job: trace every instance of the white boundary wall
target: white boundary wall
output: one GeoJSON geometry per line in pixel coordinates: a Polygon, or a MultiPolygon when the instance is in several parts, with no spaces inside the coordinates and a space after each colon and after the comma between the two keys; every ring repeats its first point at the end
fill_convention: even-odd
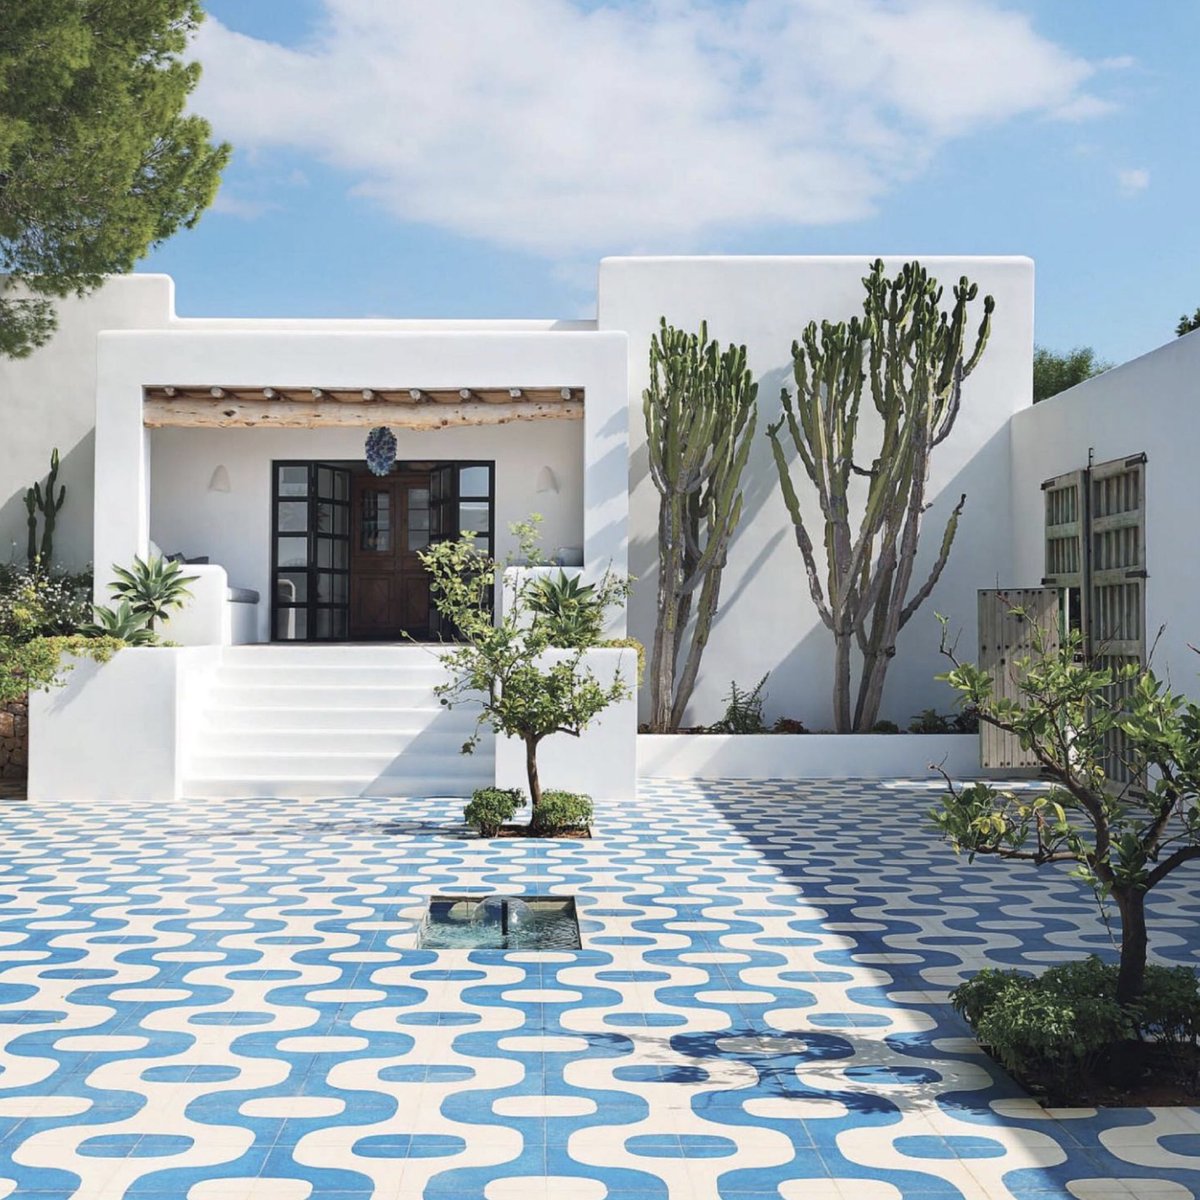
{"type": "Polygon", "coordinates": [[[937,766],[956,779],[980,775],[979,739],[977,734],[937,735],[845,735],[823,734],[699,735],[639,735],[637,739],[637,769],[640,778],[661,777],[691,779],[739,778],[744,779],[886,779],[938,777],[937,766]]]}
{"type": "Polygon", "coordinates": [[[28,796],[35,801],[101,800],[151,802],[180,796],[189,754],[200,735],[199,708],[211,676],[219,663],[220,649],[216,646],[189,648],[124,648],[105,664],[80,659],[63,675],[64,686],[30,695],[30,746],[28,796]]]}
{"type": "Polygon", "coordinates": [[[1200,659],[1188,646],[1200,643],[1200,554],[1196,554],[1196,527],[1200,501],[1200,334],[1194,332],[1019,413],[1012,423],[1012,520],[1015,548],[1013,572],[999,581],[1004,586],[1037,586],[1044,573],[1044,496],[1040,486],[1047,478],[1087,466],[1090,448],[1096,463],[1146,452],[1146,628],[1148,648],[1161,626],[1166,628],[1152,660],[1158,673],[1169,675],[1173,687],[1200,698],[1200,659]]]}
{"type": "MultiPolygon", "coordinates": [[[[649,377],[648,348],[661,318],[690,331],[706,318],[711,337],[747,345],[749,364],[759,384],[759,422],[744,482],[746,499],[742,524],[732,543],[722,586],[721,603],[686,724],[710,724],[720,717],[731,678],[749,689],[768,671],[766,715],[798,718],[814,730],[830,727],[833,643],[810,598],[803,563],[784,507],[765,429],[780,414],[780,385],[794,392],[790,348],[809,320],[842,320],[862,312],[863,278],[873,256],[830,257],[613,258],[600,264],[599,328],[624,330],[629,338],[631,572],[638,580],[630,605],[630,633],[649,645],[653,635],[657,578],[657,493],[649,479],[641,396],[649,377]]],[[[933,454],[927,516],[916,575],[919,583],[934,560],[948,514],[963,491],[968,499],[947,569],[932,596],[902,633],[888,679],[881,716],[904,726],[925,707],[949,709],[954,695],[933,677],[943,669],[935,611],[946,613],[964,630],[963,645],[975,642],[976,590],[1008,574],[1011,565],[1009,419],[1032,401],[1033,263],[1027,258],[921,256],[920,260],[946,288],[943,304],[952,304],[951,288],[964,273],[997,299],[992,335],[980,366],[968,382],[955,433],[933,454]]],[[[820,516],[806,479],[798,487],[814,520],[820,516]]],[[[862,436],[870,437],[874,409],[864,398],[862,436]]],[[[884,263],[894,273],[910,256],[888,256],[884,263]]],[[[982,314],[982,299],[975,301],[976,321],[982,314]]]]}

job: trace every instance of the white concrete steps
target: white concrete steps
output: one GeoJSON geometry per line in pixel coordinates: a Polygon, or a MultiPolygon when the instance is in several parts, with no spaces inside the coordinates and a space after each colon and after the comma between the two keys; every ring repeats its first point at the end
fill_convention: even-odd
{"type": "Polygon", "coordinates": [[[440,704],[434,688],[449,677],[437,654],[426,648],[407,646],[256,646],[227,648],[208,694],[202,723],[188,765],[185,795],[198,798],[377,795],[418,796],[464,796],[494,780],[494,739],[487,733],[472,756],[461,755],[461,746],[475,731],[478,708],[468,704],[449,709],[440,704]]]}

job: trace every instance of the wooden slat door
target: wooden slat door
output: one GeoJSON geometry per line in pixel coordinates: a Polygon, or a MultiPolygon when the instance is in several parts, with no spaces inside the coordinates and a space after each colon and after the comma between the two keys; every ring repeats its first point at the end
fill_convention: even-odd
{"type": "MultiPolygon", "coordinates": [[[[1013,665],[1021,659],[1037,655],[1035,630],[1041,630],[1040,639],[1046,651],[1058,648],[1060,641],[1060,610],[1058,589],[1048,588],[980,590],[978,594],[979,665],[992,676],[994,697],[1020,701],[1019,674],[1013,665]]],[[[980,728],[981,764],[984,768],[1023,769],[1038,767],[1037,758],[1021,747],[1018,738],[981,721],[980,728]]]]}
{"type": "MultiPolygon", "coordinates": [[[[1116,671],[1129,664],[1144,665],[1146,660],[1145,607],[1146,556],[1145,551],[1144,456],[1102,463],[1090,469],[1089,504],[1089,565],[1086,607],[1089,655],[1097,666],[1116,671]]],[[[1132,781],[1123,754],[1123,736],[1116,732],[1109,737],[1106,774],[1113,783],[1124,784],[1132,781]]],[[[1120,701],[1130,691],[1131,683],[1113,685],[1113,699],[1120,701]]]]}

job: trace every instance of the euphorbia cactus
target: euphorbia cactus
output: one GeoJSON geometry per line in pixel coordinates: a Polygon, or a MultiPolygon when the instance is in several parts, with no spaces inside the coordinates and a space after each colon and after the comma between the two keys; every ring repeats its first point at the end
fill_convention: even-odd
{"type": "Polygon", "coordinates": [[[56,447],[52,452],[50,469],[44,493],[40,483],[36,483],[25,492],[24,501],[27,513],[28,538],[27,555],[30,565],[40,562],[42,566],[48,568],[52,560],[53,544],[57,515],[65,503],[66,489],[65,484],[55,492],[60,464],[59,452],[56,447]],[[37,535],[37,512],[43,514],[43,530],[39,549],[37,535]]]}
{"type": "Polygon", "coordinates": [[[659,550],[658,615],[650,668],[651,731],[666,732],[679,727],[692,693],[717,606],[729,542],[740,519],[743,498],[739,486],[755,429],[757,387],[747,366],[745,346],[730,345],[723,353],[702,322],[698,335],[671,328],[664,318],[650,348],[650,385],[643,394],[651,479],[660,494],[658,546],[659,550]],[[695,623],[681,673],[677,674],[680,654],[695,598],[695,623]]]}
{"type": "Polygon", "coordinates": [[[907,263],[893,280],[887,278],[882,260],[876,260],[865,280],[864,316],[841,323],[810,323],[792,349],[796,397],[782,388],[783,415],[768,429],[782,490],[806,568],[811,596],[835,639],[834,720],[838,732],[868,731],[876,724],[888,667],[895,652],[897,635],[933,590],[947,561],[965,499],[962,495],[948,518],[936,562],[922,585],[910,596],[926,495],[931,451],[949,435],[959,412],[963,382],[977,366],[988,341],[994,300],[987,295],[973,347],[967,348],[968,305],[977,297],[978,287],[964,276],[953,290],[955,302],[949,314],[941,309],[942,287],[918,262],[907,263]],[[791,476],[781,435],[784,428],[818,497],[826,572],[824,585],[812,535],[791,476]],[[868,468],[856,454],[860,406],[865,385],[880,419],[879,439],[868,468]],[[865,479],[865,500],[855,528],[850,495],[853,476],[865,479]],[[857,645],[863,662],[855,704],[851,709],[852,648],[857,645]]]}

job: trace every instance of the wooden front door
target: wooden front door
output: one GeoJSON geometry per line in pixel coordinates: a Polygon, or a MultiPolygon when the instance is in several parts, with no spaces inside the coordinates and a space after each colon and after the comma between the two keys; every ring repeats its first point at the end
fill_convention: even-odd
{"type": "Polygon", "coordinates": [[[420,639],[430,636],[430,594],[428,574],[416,554],[430,543],[430,472],[405,471],[385,477],[355,475],[352,490],[352,532],[350,572],[350,640],[391,640],[407,635],[420,639]]]}

